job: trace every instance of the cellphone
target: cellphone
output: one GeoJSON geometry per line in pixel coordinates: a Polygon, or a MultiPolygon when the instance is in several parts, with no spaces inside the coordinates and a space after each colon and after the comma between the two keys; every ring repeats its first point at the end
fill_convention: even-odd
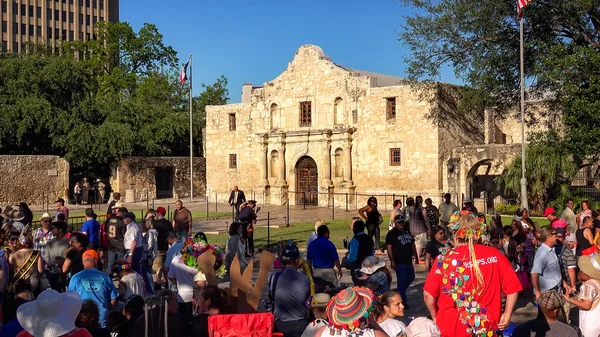
{"type": "Polygon", "coordinates": [[[359,269],[355,269],[354,272],[355,276],[360,279],[363,277],[363,273],[362,272],[361,273],[359,269]]]}

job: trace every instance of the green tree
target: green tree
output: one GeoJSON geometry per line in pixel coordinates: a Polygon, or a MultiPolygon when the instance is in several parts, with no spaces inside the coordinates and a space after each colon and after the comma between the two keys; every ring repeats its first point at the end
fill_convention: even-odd
{"type": "MultiPolygon", "coordinates": [[[[554,200],[563,200],[571,196],[570,185],[579,168],[566,148],[560,145],[560,137],[556,132],[552,132],[535,134],[532,138],[526,152],[526,176],[528,183],[528,194],[529,202],[535,210],[539,210],[554,200]]],[[[522,162],[518,156],[505,170],[502,175],[496,178],[496,182],[501,190],[509,196],[516,198],[520,193],[520,185],[522,162]]]]}
{"type": "MultiPolygon", "coordinates": [[[[400,40],[412,51],[406,59],[411,79],[434,80],[439,78],[440,70],[446,66],[453,68],[455,73],[471,89],[461,102],[458,109],[493,109],[499,117],[505,116],[510,109],[518,107],[519,97],[519,24],[516,14],[516,0],[483,0],[479,1],[459,0],[400,0],[404,4],[414,10],[406,18],[400,40]]],[[[527,99],[542,97],[548,104],[552,128],[563,125],[564,131],[558,139],[568,150],[574,160],[578,163],[591,156],[597,159],[600,155],[600,143],[596,141],[600,132],[596,126],[600,124],[600,118],[598,113],[600,68],[600,3],[596,0],[541,0],[531,2],[524,10],[525,70],[526,80],[529,87],[527,99]]],[[[536,122],[530,116],[529,121],[536,122]]]]}
{"type": "MultiPolygon", "coordinates": [[[[0,154],[50,154],[64,156],[74,168],[81,170],[103,168],[126,155],[152,156],[189,155],[189,103],[187,87],[178,82],[178,66],[175,50],[163,44],[162,37],[154,25],[146,24],[136,33],[127,23],[101,23],[95,27],[96,38],[83,42],[68,43],[62,46],[62,53],[51,54],[46,46],[30,45],[29,53],[16,56],[8,54],[0,55],[0,154]]],[[[222,76],[212,85],[202,85],[204,91],[194,98],[194,115],[196,155],[201,154],[201,131],[204,125],[204,107],[209,104],[224,104],[228,101],[227,80],[222,76]]]]}

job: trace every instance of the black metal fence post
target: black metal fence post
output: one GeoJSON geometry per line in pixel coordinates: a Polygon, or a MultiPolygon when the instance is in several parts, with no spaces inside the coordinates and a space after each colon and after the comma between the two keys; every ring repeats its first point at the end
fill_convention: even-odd
{"type": "Polygon", "coordinates": [[[155,209],[155,199],[153,196],[152,201],[152,208],[155,209]]]}
{"type": "Polygon", "coordinates": [[[218,212],[218,204],[217,193],[215,193],[215,212],[218,212]]]}
{"type": "Polygon", "coordinates": [[[267,247],[270,247],[270,212],[268,212],[267,215],[267,247]]]}
{"type": "Polygon", "coordinates": [[[289,227],[290,225],[290,206],[289,199],[289,195],[288,193],[287,202],[287,214],[286,227],[289,227]]]}
{"type": "Polygon", "coordinates": [[[208,218],[209,214],[209,200],[208,195],[205,197],[206,201],[206,218],[208,218]]]}
{"type": "Polygon", "coordinates": [[[387,192],[384,192],[384,211],[387,211],[387,192]]]}
{"type": "Polygon", "coordinates": [[[346,201],[346,212],[349,212],[348,205],[348,194],[346,191],[345,195],[346,201]]]}
{"type": "Polygon", "coordinates": [[[307,192],[303,191],[303,210],[306,210],[306,193],[307,192]]]}
{"type": "Polygon", "coordinates": [[[335,198],[332,198],[332,220],[335,220],[335,198]]]}
{"type": "Polygon", "coordinates": [[[170,206],[171,205],[168,205],[167,212],[167,216],[169,221],[172,221],[171,217],[170,206]]]}

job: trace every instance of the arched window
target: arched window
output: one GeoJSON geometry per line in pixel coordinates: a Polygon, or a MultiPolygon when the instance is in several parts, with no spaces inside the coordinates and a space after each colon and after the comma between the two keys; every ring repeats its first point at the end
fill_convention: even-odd
{"type": "Polygon", "coordinates": [[[343,99],[339,97],[335,99],[334,104],[334,125],[342,125],[346,122],[346,118],[344,112],[344,104],[343,99]]]}
{"type": "Polygon", "coordinates": [[[276,180],[278,179],[279,171],[279,156],[278,151],[274,150],[273,150],[270,155],[269,168],[270,173],[268,177],[273,178],[276,180]]]}
{"type": "Polygon", "coordinates": [[[344,163],[343,165],[344,157],[344,150],[340,148],[337,148],[334,153],[334,176],[337,178],[342,178],[344,175],[344,171],[343,173],[344,167],[344,163]]]}
{"type": "Polygon", "coordinates": [[[281,119],[280,110],[277,104],[273,103],[270,107],[270,128],[273,129],[279,129],[281,125],[280,126],[281,119]]]}

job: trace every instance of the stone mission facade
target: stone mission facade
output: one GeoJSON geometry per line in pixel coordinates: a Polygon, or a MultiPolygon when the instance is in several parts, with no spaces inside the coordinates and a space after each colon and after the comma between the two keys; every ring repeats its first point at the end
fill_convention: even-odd
{"type": "MultiPolygon", "coordinates": [[[[350,69],[334,63],[319,46],[305,45],[299,48],[286,70],[273,80],[260,87],[243,85],[242,103],[207,107],[206,136],[206,163],[207,193],[217,193],[220,201],[226,201],[233,185],[238,185],[241,189],[263,195],[266,203],[285,204],[289,198],[290,204],[308,203],[326,205],[335,197],[336,203],[354,195],[403,194],[431,196],[435,203],[447,188],[446,162],[451,155],[452,149],[465,145],[483,142],[483,129],[465,137],[455,137],[453,127],[439,128],[424,117],[440,104],[435,98],[439,90],[453,87],[444,83],[417,92],[400,78],[350,69]]],[[[367,196],[359,196],[358,204],[366,203],[367,196]]]]}

